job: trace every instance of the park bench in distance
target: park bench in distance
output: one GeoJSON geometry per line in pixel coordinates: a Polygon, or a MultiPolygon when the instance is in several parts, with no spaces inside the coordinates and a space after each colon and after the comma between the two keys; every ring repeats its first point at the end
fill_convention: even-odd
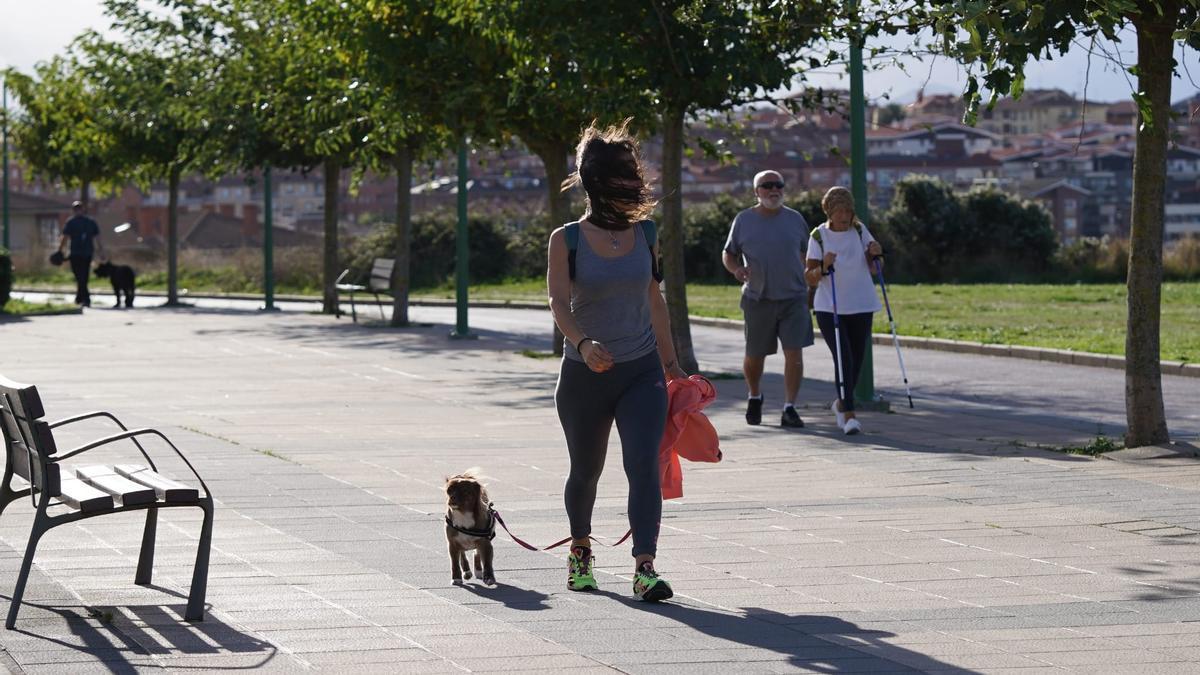
{"type": "Polygon", "coordinates": [[[213,519],[213,500],[206,485],[186,458],[162,432],[147,428],[130,430],[109,412],[92,412],[50,423],[44,420],[45,412],[36,387],[12,382],[0,376],[0,426],[6,451],[6,465],[0,489],[0,514],[11,503],[29,494],[36,513],[5,624],[9,630],[14,627],[38,541],[50,529],[71,522],[112,513],[146,510],[147,514],[134,583],[141,585],[151,585],[158,508],[185,506],[201,508],[204,514],[185,617],[189,621],[203,621],[213,519]],[[55,442],[53,428],[95,418],[108,418],[122,430],[59,455],[55,442]],[[203,491],[162,476],[137,437],[155,435],[167,444],[191,470],[203,491]],[[136,464],[67,467],[62,462],[95,448],[124,439],[132,441],[148,465],[136,464]],[[11,483],[15,474],[27,482],[29,487],[15,491],[11,483]]]}
{"type": "MultiPolygon", "coordinates": [[[[363,291],[373,293],[381,315],[381,320],[385,318],[380,299],[380,294],[390,294],[395,260],[386,258],[376,258],[373,262],[372,268],[364,284],[343,283],[351,271],[349,268],[345,269],[335,281],[335,287],[338,292],[348,292],[350,296],[353,322],[357,322],[354,293],[363,291]]],[[[336,300],[335,305],[335,315],[340,319],[340,300],[336,300]]]]}

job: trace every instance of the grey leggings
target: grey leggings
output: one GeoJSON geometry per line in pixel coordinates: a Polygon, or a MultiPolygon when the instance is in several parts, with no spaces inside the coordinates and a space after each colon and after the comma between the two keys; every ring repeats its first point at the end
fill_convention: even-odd
{"type": "Polygon", "coordinates": [[[662,508],[658,452],[666,421],[667,398],[662,367],[656,351],[632,361],[617,363],[606,373],[594,373],[584,363],[568,359],[563,360],[555,396],[556,407],[566,438],[571,464],[564,497],[572,538],[591,536],[591,519],[599,479],[605,463],[609,433],[615,418],[622,447],[624,469],[629,483],[628,512],[633,541],[633,555],[655,555],[662,508]]]}

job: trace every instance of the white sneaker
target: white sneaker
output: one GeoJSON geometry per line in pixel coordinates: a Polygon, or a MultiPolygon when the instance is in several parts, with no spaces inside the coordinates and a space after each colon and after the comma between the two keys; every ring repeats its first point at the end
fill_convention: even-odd
{"type": "Polygon", "coordinates": [[[854,435],[860,433],[862,429],[860,424],[857,419],[851,419],[846,421],[843,427],[844,434],[849,435],[854,435]]]}
{"type": "Polygon", "coordinates": [[[839,400],[835,399],[831,405],[831,409],[834,413],[836,417],[836,422],[839,429],[844,429],[846,422],[844,414],[839,408],[839,400]]]}

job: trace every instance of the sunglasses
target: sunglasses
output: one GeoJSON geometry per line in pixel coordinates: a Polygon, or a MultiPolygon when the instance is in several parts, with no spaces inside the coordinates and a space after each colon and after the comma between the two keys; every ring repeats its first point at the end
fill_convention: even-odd
{"type": "Polygon", "coordinates": [[[784,182],[780,181],[766,181],[758,184],[757,188],[768,189],[783,189],[785,186],[784,182]]]}

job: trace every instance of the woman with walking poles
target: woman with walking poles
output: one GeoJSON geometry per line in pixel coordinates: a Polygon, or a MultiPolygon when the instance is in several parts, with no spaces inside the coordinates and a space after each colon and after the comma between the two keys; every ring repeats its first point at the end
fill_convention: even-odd
{"type": "Polygon", "coordinates": [[[834,357],[837,396],[831,407],[840,429],[847,435],[859,434],[863,429],[854,412],[854,391],[868,343],[871,338],[873,314],[882,309],[872,281],[871,271],[873,263],[882,265],[882,249],[866,227],[856,216],[851,192],[845,187],[835,186],[827,191],[820,204],[828,220],[813,230],[808,243],[805,277],[808,284],[817,288],[814,304],[815,315],[823,337],[834,357]]]}
{"type": "Polygon", "coordinates": [[[549,302],[553,317],[565,338],[563,359],[555,395],[556,408],[566,437],[570,466],[564,498],[572,539],[568,562],[568,589],[596,590],[591,540],[591,517],[614,419],[621,439],[624,469],[629,483],[628,508],[635,562],[633,594],[643,601],[661,601],[673,595],[670,585],[655,572],[654,563],[662,506],[658,457],[666,420],[668,402],[665,381],[686,377],[676,360],[665,301],[659,288],[658,252],[655,224],[647,219],[655,206],[640,163],[639,146],[625,124],[600,130],[594,124],[585,130],[577,147],[576,171],[564,184],[564,189],[582,184],[587,197],[584,218],[554,230],[549,240],[547,275],[549,302]]]}

